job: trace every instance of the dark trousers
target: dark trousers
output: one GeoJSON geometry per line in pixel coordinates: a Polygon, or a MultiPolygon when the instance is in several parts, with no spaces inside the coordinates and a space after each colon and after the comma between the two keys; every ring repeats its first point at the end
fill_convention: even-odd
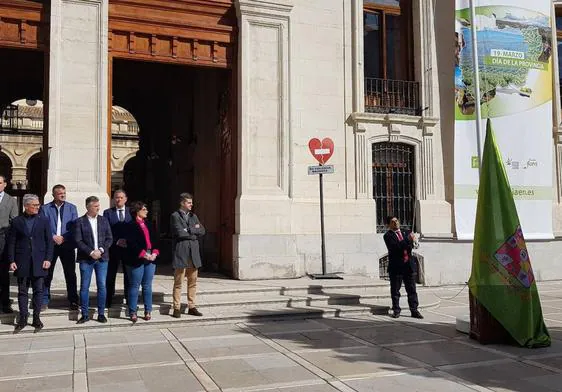
{"type": "Polygon", "coordinates": [[[402,273],[389,273],[391,291],[392,307],[393,312],[399,313],[401,310],[399,303],[400,297],[400,291],[403,281],[407,294],[408,300],[408,304],[411,311],[416,311],[418,307],[418,298],[416,290],[415,274],[411,272],[406,272],[402,273]]]}
{"type": "Polygon", "coordinates": [[[106,306],[107,308],[111,307],[113,302],[113,298],[115,294],[115,290],[116,276],[120,265],[122,265],[122,269],[124,278],[124,296],[126,300],[127,298],[128,288],[129,284],[128,279],[128,275],[125,270],[124,260],[126,249],[116,246],[112,246],[109,251],[109,261],[106,280],[107,296],[106,306]]]}
{"type": "Polygon", "coordinates": [[[44,284],[44,277],[22,277],[17,279],[18,283],[18,301],[20,317],[27,318],[29,313],[28,305],[29,299],[29,287],[32,286],[33,298],[32,296],[33,314],[33,318],[39,317],[41,309],[42,303],[44,284]]]}
{"type": "Polygon", "coordinates": [[[4,308],[10,306],[10,283],[9,266],[9,262],[7,258],[5,250],[7,231],[5,230],[0,230],[0,306],[4,308]]]}
{"type": "Polygon", "coordinates": [[[77,289],[75,249],[73,247],[63,243],[62,245],[55,245],[54,249],[54,253],[51,265],[48,272],[48,275],[45,279],[45,285],[43,297],[43,304],[47,305],[51,297],[50,290],[57,259],[60,258],[63,268],[65,278],[67,293],[67,298],[70,304],[78,304],[79,300],[77,289]]]}

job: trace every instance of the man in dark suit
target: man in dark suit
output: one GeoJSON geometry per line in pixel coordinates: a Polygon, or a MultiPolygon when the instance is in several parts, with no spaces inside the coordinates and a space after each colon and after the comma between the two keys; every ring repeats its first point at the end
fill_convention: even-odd
{"type": "Polygon", "coordinates": [[[77,260],[80,266],[81,284],[80,290],[81,310],[82,317],[77,322],[81,324],[89,321],[89,289],[93,272],[95,271],[97,290],[98,321],[105,324],[108,320],[105,316],[106,292],[106,278],[108,267],[108,251],[113,241],[111,230],[108,220],[99,214],[100,206],[99,199],[95,196],[91,196],[86,199],[87,213],[78,219],[73,227],[73,237],[78,249],[77,260]]]}
{"type": "Polygon", "coordinates": [[[180,196],[180,208],[172,214],[170,220],[170,229],[173,239],[173,256],[172,265],[174,269],[173,308],[173,317],[177,318],[181,318],[181,297],[182,283],[185,277],[187,277],[188,314],[195,316],[202,316],[202,313],[197,310],[195,301],[198,270],[202,265],[199,249],[199,238],[205,234],[205,229],[196,215],[192,212],[193,204],[193,198],[191,194],[183,192],[180,196]]]}
{"type": "Polygon", "coordinates": [[[126,207],[127,197],[124,190],[119,189],[114,192],[114,207],[105,210],[103,216],[108,220],[111,227],[113,242],[109,250],[109,260],[106,285],[107,289],[107,298],[106,305],[109,309],[112,305],[113,299],[115,292],[116,275],[121,264],[122,266],[124,281],[124,287],[125,299],[127,298],[128,286],[128,277],[125,271],[124,262],[126,254],[126,240],[125,242],[127,224],[133,221],[128,207],[126,207]]]}
{"type": "Polygon", "coordinates": [[[5,244],[11,222],[18,214],[17,202],[15,198],[6,193],[5,189],[7,185],[7,181],[5,176],[0,173],[0,303],[3,313],[14,313],[10,303],[10,287],[9,264],[6,255],[5,248],[5,244]]]}
{"type": "Polygon", "coordinates": [[[71,310],[79,310],[77,288],[75,248],[76,248],[71,232],[72,226],[78,217],[77,213],[77,209],[75,205],[66,201],[66,190],[63,185],[59,184],[52,188],[53,201],[44,205],[41,209],[41,214],[49,220],[54,248],[53,262],[51,264],[48,275],[45,280],[45,285],[43,305],[46,310],[50,299],[50,290],[57,259],[60,258],[64,273],[67,291],[67,298],[69,302],[71,310]]]}
{"type": "Polygon", "coordinates": [[[409,231],[400,229],[400,222],[396,216],[391,216],[387,218],[387,223],[390,229],[385,233],[384,239],[388,252],[388,268],[393,312],[392,317],[397,318],[400,316],[401,309],[399,305],[400,291],[403,281],[408,297],[408,302],[412,317],[422,319],[423,317],[418,310],[418,299],[416,290],[415,275],[417,267],[412,256],[413,240],[413,234],[409,231]]]}
{"type": "Polygon", "coordinates": [[[26,194],[23,198],[23,202],[25,211],[23,215],[14,218],[10,231],[8,243],[8,258],[10,262],[10,268],[18,279],[18,302],[20,315],[16,326],[16,330],[21,330],[27,325],[28,313],[28,292],[31,284],[33,292],[33,326],[39,330],[44,326],[40,319],[44,283],[44,279],[47,275],[51,263],[54,245],[47,219],[38,215],[40,204],[39,199],[36,195],[26,194]]]}

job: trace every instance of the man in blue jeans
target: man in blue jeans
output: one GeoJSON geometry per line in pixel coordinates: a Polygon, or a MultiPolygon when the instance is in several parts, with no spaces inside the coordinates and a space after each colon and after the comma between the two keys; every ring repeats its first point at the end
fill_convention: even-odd
{"type": "Polygon", "coordinates": [[[78,249],[77,258],[80,267],[81,283],[80,291],[81,311],[82,315],[77,324],[82,324],[89,321],[89,289],[93,272],[95,271],[97,290],[98,321],[105,324],[108,320],[105,316],[106,294],[106,279],[108,267],[109,249],[113,241],[111,229],[108,220],[99,214],[100,206],[99,199],[95,196],[91,196],[86,199],[87,213],[76,221],[73,236],[78,249]]]}
{"type": "Polygon", "coordinates": [[[75,205],[66,201],[66,188],[61,184],[57,184],[52,188],[53,201],[44,205],[40,210],[40,214],[48,219],[50,223],[52,237],[54,244],[54,252],[51,265],[44,283],[44,296],[42,310],[47,310],[51,295],[50,290],[57,259],[60,258],[64,273],[67,291],[67,297],[71,310],[78,310],[79,306],[78,302],[76,268],[75,250],[76,246],[72,238],[72,226],[78,217],[77,213],[77,209],[75,205]]]}

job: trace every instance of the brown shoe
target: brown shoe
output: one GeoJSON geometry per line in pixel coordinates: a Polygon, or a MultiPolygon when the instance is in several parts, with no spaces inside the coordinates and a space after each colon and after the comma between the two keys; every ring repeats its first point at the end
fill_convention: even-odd
{"type": "Polygon", "coordinates": [[[203,316],[203,314],[197,310],[197,308],[193,307],[195,308],[191,308],[188,310],[188,314],[190,315],[197,316],[203,316]]]}
{"type": "Polygon", "coordinates": [[[179,309],[174,309],[172,316],[172,317],[177,318],[181,318],[181,310],[179,309]]]}
{"type": "Polygon", "coordinates": [[[144,320],[147,321],[151,320],[151,313],[149,312],[145,312],[144,316],[144,320]]]}

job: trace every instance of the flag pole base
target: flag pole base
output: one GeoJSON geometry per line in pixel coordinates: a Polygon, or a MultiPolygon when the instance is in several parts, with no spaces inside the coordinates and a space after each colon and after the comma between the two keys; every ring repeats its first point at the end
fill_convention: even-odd
{"type": "Polygon", "coordinates": [[[339,276],[335,274],[309,274],[310,278],[315,280],[318,279],[326,279],[339,280],[343,280],[343,277],[339,276]]]}
{"type": "Polygon", "coordinates": [[[457,317],[456,320],[456,330],[461,333],[468,335],[469,335],[470,331],[470,315],[462,315],[464,316],[457,317]]]}
{"type": "Polygon", "coordinates": [[[504,328],[472,294],[469,290],[470,320],[470,328],[469,337],[474,340],[476,340],[481,344],[485,345],[490,344],[508,344],[513,341],[508,332],[504,328]]]}

